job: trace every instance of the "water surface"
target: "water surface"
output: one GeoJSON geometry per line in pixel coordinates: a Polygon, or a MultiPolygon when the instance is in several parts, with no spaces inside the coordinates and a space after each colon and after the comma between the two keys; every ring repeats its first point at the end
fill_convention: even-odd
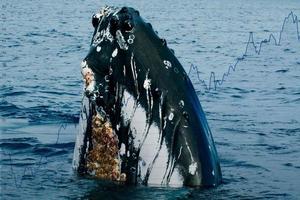
{"type": "Polygon", "coordinates": [[[300,16],[300,0],[281,0],[229,0],[225,2],[220,0],[156,1],[84,1],[74,0],[70,1],[4,0],[1,4],[1,44],[0,63],[1,70],[0,89],[0,145],[1,199],[134,199],[197,199],[201,198],[222,199],[266,199],[299,199],[300,154],[300,42],[297,33],[297,23],[293,23],[291,15],[286,21],[279,47],[272,41],[263,45],[260,54],[256,54],[251,44],[244,58],[217,89],[208,92],[198,78],[209,84],[209,79],[213,70],[216,79],[220,79],[244,52],[251,30],[256,45],[273,33],[278,42],[283,22],[291,11],[300,16]],[[224,183],[219,187],[212,189],[142,187],[128,187],[79,178],[71,170],[72,157],[80,107],[82,88],[82,83],[79,66],[80,61],[87,54],[92,33],[91,15],[106,4],[119,6],[127,5],[138,9],[143,17],[152,24],[160,36],[166,38],[169,46],[174,49],[176,55],[188,72],[192,63],[198,67],[198,77],[195,69],[191,70],[190,75],[211,127],[221,161],[224,183]]]}

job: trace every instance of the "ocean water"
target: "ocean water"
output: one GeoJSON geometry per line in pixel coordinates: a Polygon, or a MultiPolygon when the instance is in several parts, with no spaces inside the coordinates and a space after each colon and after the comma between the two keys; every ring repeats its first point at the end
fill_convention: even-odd
{"type": "Polygon", "coordinates": [[[1,2],[0,63],[1,74],[0,85],[0,180],[1,199],[241,199],[300,199],[300,38],[299,34],[300,22],[300,0],[230,0],[144,1],[96,1],[72,0],[68,1],[4,0],[1,2]],[[77,177],[72,171],[71,166],[83,88],[79,64],[88,51],[92,32],[91,15],[105,5],[130,6],[138,9],[145,20],[151,23],[161,37],[165,38],[190,76],[208,119],[220,158],[224,184],[212,189],[125,186],[77,177]],[[267,38],[270,42],[259,43],[267,38]]]}

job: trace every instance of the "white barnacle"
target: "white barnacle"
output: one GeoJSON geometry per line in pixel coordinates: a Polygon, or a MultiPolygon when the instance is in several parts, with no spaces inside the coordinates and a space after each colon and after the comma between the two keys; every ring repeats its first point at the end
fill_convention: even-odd
{"type": "Polygon", "coordinates": [[[184,101],[182,100],[180,100],[179,105],[182,109],[184,106],[184,101]]]}
{"type": "Polygon", "coordinates": [[[80,65],[82,69],[86,67],[87,67],[87,63],[86,60],[83,60],[80,65]]]}
{"type": "Polygon", "coordinates": [[[168,117],[168,118],[170,121],[173,120],[174,116],[173,112],[171,112],[168,117]]]}
{"type": "Polygon", "coordinates": [[[134,40],[135,38],[135,37],[132,33],[130,36],[129,34],[129,39],[130,39],[134,40]]]}
{"type": "Polygon", "coordinates": [[[95,90],[95,87],[96,83],[93,79],[90,84],[86,87],[86,92],[91,93],[95,90]]]}
{"type": "Polygon", "coordinates": [[[164,60],[163,62],[167,70],[168,69],[172,67],[172,66],[171,62],[167,60],[164,60]]]}
{"type": "Polygon", "coordinates": [[[117,53],[118,53],[118,49],[117,48],[113,51],[112,56],[112,57],[116,57],[117,53]]]}
{"type": "Polygon", "coordinates": [[[120,149],[120,155],[125,155],[126,153],[126,149],[124,143],[122,143],[120,149]]]}
{"type": "Polygon", "coordinates": [[[92,102],[96,101],[97,97],[97,95],[95,92],[88,94],[92,96],[90,96],[91,101],[94,101],[92,102]]]}
{"type": "Polygon", "coordinates": [[[97,46],[96,49],[97,52],[100,52],[101,50],[101,46],[97,46]]]}
{"type": "Polygon", "coordinates": [[[189,172],[191,175],[195,175],[197,168],[197,164],[198,163],[194,162],[193,163],[189,165],[189,172]]]}
{"type": "Polygon", "coordinates": [[[107,28],[105,30],[101,30],[100,32],[98,31],[95,35],[93,41],[93,45],[95,46],[99,44],[104,40],[108,40],[108,41],[112,42],[114,39],[110,32],[110,24],[108,24],[107,28]]]}
{"type": "Polygon", "coordinates": [[[105,82],[109,82],[109,77],[110,76],[106,75],[104,77],[105,82]]]}
{"type": "Polygon", "coordinates": [[[125,40],[123,35],[122,34],[120,30],[117,30],[116,33],[116,38],[119,45],[121,49],[126,50],[128,49],[128,46],[125,40]]]}
{"type": "Polygon", "coordinates": [[[95,19],[96,18],[100,19],[102,16],[100,13],[96,13],[95,15],[95,19]]]}
{"type": "Polygon", "coordinates": [[[165,130],[166,126],[167,122],[166,124],[167,117],[166,116],[162,119],[164,120],[163,126],[163,130],[165,130]]]}
{"type": "Polygon", "coordinates": [[[214,177],[215,173],[214,170],[212,170],[212,174],[214,177]]]}
{"type": "Polygon", "coordinates": [[[89,144],[90,144],[88,140],[87,143],[86,153],[88,153],[89,144]]]}
{"type": "Polygon", "coordinates": [[[104,91],[108,93],[109,91],[109,86],[107,84],[104,89],[106,90],[104,91]]]}
{"type": "Polygon", "coordinates": [[[150,89],[151,83],[151,79],[145,79],[143,86],[146,90],[150,89]]]}
{"type": "Polygon", "coordinates": [[[113,36],[111,35],[109,29],[106,33],[106,35],[105,35],[107,39],[111,42],[113,41],[113,36]]]}
{"type": "Polygon", "coordinates": [[[123,70],[124,78],[126,75],[126,67],[127,66],[123,65],[123,70]]]}
{"type": "Polygon", "coordinates": [[[110,66],[109,71],[109,75],[112,75],[113,74],[113,70],[110,66]]]}
{"type": "Polygon", "coordinates": [[[133,39],[130,39],[130,38],[126,41],[130,44],[133,44],[133,39]]]}
{"type": "Polygon", "coordinates": [[[92,76],[93,74],[93,73],[91,69],[87,67],[86,67],[82,69],[81,72],[83,76],[86,76],[89,72],[92,76]]]}
{"type": "Polygon", "coordinates": [[[135,37],[132,33],[131,35],[130,33],[129,38],[127,41],[130,45],[131,44],[134,42],[135,37]]]}

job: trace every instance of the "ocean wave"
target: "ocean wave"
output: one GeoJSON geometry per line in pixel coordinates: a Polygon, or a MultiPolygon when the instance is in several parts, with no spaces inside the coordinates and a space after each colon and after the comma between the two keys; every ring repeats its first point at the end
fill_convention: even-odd
{"type": "Polygon", "coordinates": [[[0,102],[0,117],[7,118],[19,118],[28,119],[29,123],[51,123],[55,122],[64,123],[78,123],[79,121],[79,109],[77,113],[75,112],[71,113],[58,110],[51,110],[53,109],[49,106],[45,105],[40,105],[32,107],[28,107],[18,106],[3,99],[0,102]]]}

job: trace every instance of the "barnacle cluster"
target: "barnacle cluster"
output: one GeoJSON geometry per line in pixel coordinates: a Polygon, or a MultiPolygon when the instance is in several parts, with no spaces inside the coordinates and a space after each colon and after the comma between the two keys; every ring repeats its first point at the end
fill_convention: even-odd
{"type": "Polygon", "coordinates": [[[105,120],[98,114],[93,116],[92,121],[92,133],[91,137],[92,141],[92,150],[89,151],[87,157],[87,169],[90,174],[96,176],[97,178],[114,181],[120,181],[122,182],[126,180],[126,174],[121,172],[119,160],[118,138],[113,130],[110,122],[105,120]]]}
{"type": "Polygon", "coordinates": [[[92,83],[93,80],[94,82],[94,76],[91,70],[90,69],[85,71],[86,72],[83,77],[85,81],[86,86],[87,86],[91,83],[92,83]]]}
{"type": "Polygon", "coordinates": [[[95,88],[95,83],[96,85],[94,74],[92,70],[88,65],[86,60],[83,60],[81,63],[81,71],[85,85],[84,89],[87,95],[88,94],[92,94],[94,92],[95,88]]]}

